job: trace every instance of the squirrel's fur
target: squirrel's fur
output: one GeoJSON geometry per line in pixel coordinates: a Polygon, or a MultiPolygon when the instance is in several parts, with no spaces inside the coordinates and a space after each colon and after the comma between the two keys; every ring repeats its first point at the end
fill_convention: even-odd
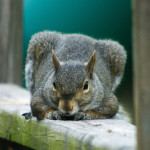
{"type": "Polygon", "coordinates": [[[118,101],[116,97],[113,93],[119,84],[122,78],[126,61],[126,53],[123,47],[118,43],[114,41],[108,40],[97,40],[84,35],[78,34],[63,34],[56,32],[45,31],[35,34],[31,39],[29,45],[27,54],[25,74],[26,80],[26,84],[32,95],[31,101],[31,105],[32,115],[36,117],[40,120],[45,118],[54,119],[70,119],[75,120],[86,119],[90,119],[109,118],[115,116],[118,110],[118,101]]]}

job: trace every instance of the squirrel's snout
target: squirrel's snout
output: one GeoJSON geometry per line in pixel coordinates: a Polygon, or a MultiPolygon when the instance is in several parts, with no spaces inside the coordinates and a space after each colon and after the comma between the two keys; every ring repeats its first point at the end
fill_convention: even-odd
{"type": "Polygon", "coordinates": [[[70,101],[66,100],[68,101],[62,100],[60,100],[59,103],[59,109],[63,114],[67,116],[68,115],[72,115],[77,112],[77,105],[75,101],[73,100],[68,100],[70,101]]]}

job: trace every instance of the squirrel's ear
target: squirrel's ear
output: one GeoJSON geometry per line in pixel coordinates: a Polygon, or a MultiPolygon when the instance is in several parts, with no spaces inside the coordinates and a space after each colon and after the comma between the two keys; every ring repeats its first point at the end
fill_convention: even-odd
{"type": "Polygon", "coordinates": [[[52,51],[52,59],[55,71],[56,73],[58,71],[60,67],[60,63],[59,60],[55,54],[53,50],[52,51]]]}
{"type": "Polygon", "coordinates": [[[94,51],[88,63],[87,64],[86,69],[89,74],[92,75],[93,72],[96,59],[96,51],[94,51]]]}

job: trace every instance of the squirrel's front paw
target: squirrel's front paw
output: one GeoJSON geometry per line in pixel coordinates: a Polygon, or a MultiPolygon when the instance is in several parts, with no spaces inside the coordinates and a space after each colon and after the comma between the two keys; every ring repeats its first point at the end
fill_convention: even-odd
{"type": "Polygon", "coordinates": [[[82,112],[79,112],[75,114],[74,119],[75,120],[87,120],[88,118],[86,113],[82,112]]]}
{"type": "Polygon", "coordinates": [[[24,116],[26,120],[32,119],[32,113],[30,112],[28,113],[23,113],[22,116],[24,116]]]}
{"type": "Polygon", "coordinates": [[[51,120],[62,120],[60,115],[58,111],[52,111],[54,112],[50,112],[47,118],[51,120]]]}

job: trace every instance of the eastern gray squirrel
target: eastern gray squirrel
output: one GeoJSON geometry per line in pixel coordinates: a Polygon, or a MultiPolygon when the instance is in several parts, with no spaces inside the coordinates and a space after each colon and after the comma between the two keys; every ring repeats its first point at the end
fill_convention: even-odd
{"type": "MultiPolygon", "coordinates": [[[[44,32],[40,32],[33,35],[30,41],[27,54],[26,65],[25,72],[26,84],[32,95],[31,100],[31,115],[35,116],[39,120],[47,119],[72,120],[101,119],[114,117],[117,112],[119,107],[117,98],[113,93],[119,84],[122,78],[126,61],[126,53],[123,47],[117,42],[110,40],[97,40],[87,36],[79,34],[62,34],[57,32],[45,31],[44,32]]],[[[30,114],[25,114],[26,118],[30,118],[30,114]]]]}

